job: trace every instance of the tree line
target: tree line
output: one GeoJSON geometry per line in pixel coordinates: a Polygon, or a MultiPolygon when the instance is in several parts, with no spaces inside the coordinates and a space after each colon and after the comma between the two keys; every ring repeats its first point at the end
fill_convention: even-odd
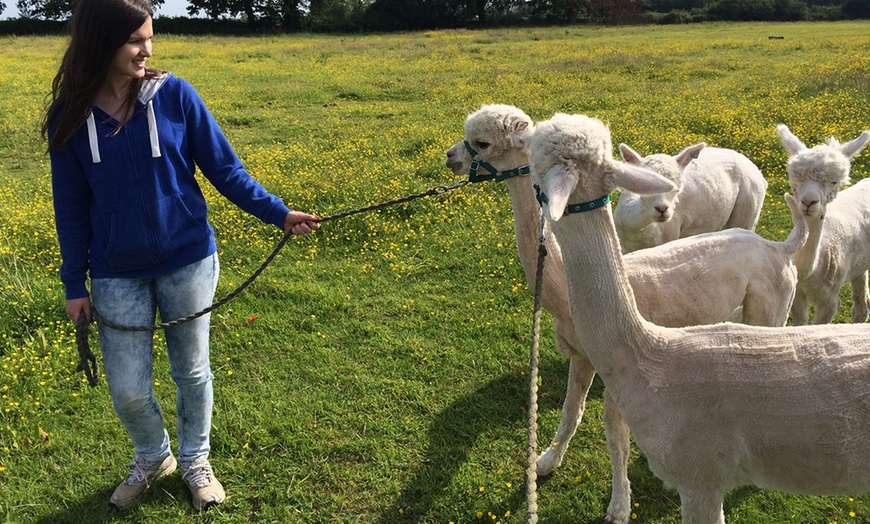
{"type": "MultiPolygon", "coordinates": [[[[174,33],[317,32],[401,31],[452,28],[499,27],[528,25],[682,23],[722,20],[731,21],[787,21],[865,19],[870,18],[870,0],[188,0],[187,11],[190,17],[160,17],[159,27],[162,33],[174,33]]],[[[37,33],[59,31],[71,15],[76,0],[16,0],[20,18],[0,22],[0,33],[37,33]]],[[[151,0],[158,17],[165,0],[151,0]]],[[[6,8],[6,0],[0,0],[0,12],[6,8]]]]}

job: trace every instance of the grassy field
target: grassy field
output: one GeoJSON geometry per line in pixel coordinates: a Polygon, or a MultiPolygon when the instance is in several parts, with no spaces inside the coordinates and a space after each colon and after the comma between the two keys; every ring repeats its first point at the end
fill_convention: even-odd
{"type": "MultiPolygon", "coordinates": [[[[51,203],[49,165],[37,129],[44,98],[66,43],[62,38],[3,37],[0,48],[0,338],[0,521],[14,523],[142,522],[437,523],[523,522],[528,356],[534,302],[515,253],[509,198],[503,184],[474,184],[444,195],[328,223],[316,234],[291,241],[273,265],[247,291],[213,315],[212,359],[216,382],[212,461],[231,498],[201,517],[188,508],[189,497],[178,475],[157,483],[126,516],[110,511],[105,504],[131,455],[131,445],[114,414],[104,380],[93,390],[74,369],[77,358],[72,327],[65,318],[51,203]]],[[[785,239],[792,225],[782,195],[787,189],[784,153],[773,128],[782,121],[810,146],[834,135],[846,142],[870,127],[870,23],[696,25],[664,27],[514,29],[359,36],[294,36],[239,38],[161,36],[158,19],[152,64],[192,81],[214,113],[252,174],[296,209],[329,215],[456,181],[444,165],[444,150],[461,138],[464,117],[485,103],[512,103],[540,121],[557,112],[584,112],[609,121],[615,142],[625,142],[643,154],[677,151],[697,141],[739,150],[757,163],[770,182],[758,232],[769,239],[785,239]]],[[[601,423],[601,383],[595,383],[582,424],[561,468],[538,488],[541,523],[599,523],[608,503],[610,469],[601,423]]],[[[730,523],[870,523],[870,496],[807,497],[743,488],[725,498],[726,517],[730,523]]],[[[222,268],[219,296],[231,290],[254,270],[280,238],[279,232],[241,213],[209,188],[211,220],[217,230],[222,268]]],[[[635,449],[630,467],[636,523],[679,523],[679,498],[657,481],[635,449]]],[[[558,424],[568,366],[554,350],[548,315],[543,315],[540,441],[547,444],[558,424]]],[[[156,390],[174,435],[174,388],[168,373],[162,333],[155,334],[156,390]]],[[[853,163],[853,181],[870,175],[870,153],[864,152],[853,163]]],[[[847,322],[848,294],[836,322],[847,322]]]]}

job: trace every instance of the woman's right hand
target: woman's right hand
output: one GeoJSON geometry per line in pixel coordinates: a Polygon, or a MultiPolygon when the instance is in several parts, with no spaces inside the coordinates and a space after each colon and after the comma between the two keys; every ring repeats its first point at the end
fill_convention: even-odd
{"type": "Polygon", "coordinates": [[[89,297],[82,297],[84,298],[70,299],[66,300],[66,312],[68,316],[75,324],[83,312],[84,313],[88,322],[91,322],[91,310],[89,297]]]}

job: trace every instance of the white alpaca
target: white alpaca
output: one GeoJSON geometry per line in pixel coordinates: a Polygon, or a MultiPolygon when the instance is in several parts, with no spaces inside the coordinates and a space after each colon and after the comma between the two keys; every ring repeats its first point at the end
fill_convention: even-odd
{"type": "MultiPolygon", "coordinates": [[[[577,332],[583,334],[587,355],[604,382],[605,391],[628,424],[653,473],[680,493],[683,524],[724,524],[723,497],[730,490],[743,484],[804,494],[861,494],[870,488],[870,326],[857,324],[771,328],[728,323],[682,328],[657,327],[641,316],[628,280],[610,206],[601,206],[591,211],[562,216],[568,206],[601,199],[620,187],[642,195],[671,191],[673,183],[648,169],[613,160],[609,129],[597,119],[559,114],[537,125],[531,146],[531,174],[547,199],[543,209],[562,250],[571,313],[577,332]]],[[[605,418],[613,406],[605,402],[605,418]]]]}
{"type": "Polygon", "coordinates": [[[614,212],[614,219],[624,253],[662,244],[679,238],[731,228],[755,229],[764,200],[767,184],[760,170],[745,156],[732,150],[707,147],[704,142],[686,148],[676,156],[656,154],[643,157],[624,144],[620,144],[620,151],[625,161],[654,171],[674,182],[677,189],[664,193],[643,196],[623,189],[614,212]]]}
{"type": "Polygon", "coordinates": [[[864,131],[857,139],[842,145],[835,138],[809,149],[782,124],[776,130],[790,155],[788,170],[791,187],[803,213],[807,215],[810,228],[810,239],[795,259],[799,273],[799,281],[792,311],[794,325],[808,324],[808,306],[815,307],[814,324],[830,323],[840,306],[839,291],[846,282],[851,282],[852,299],[851,318],[853,323],[867,322],[870,305],[867,287],[867,271],[870,266],[870,180],[866,179],[838,193],[839,187],[849,183],[850,162],[870,140],[870,131],[864,131]]]}
{"type": "MultiPolygon", "coordinates": [[[[638,306],[645,317],[659,325],[680,326],[721,322],[742,304],[744,321],[761,325],[785,325],[798,275],[791,258],[805,242],[808,235],[805,221],[790,201],[796,226],[786,243],[770,242],[747,230],[736,229],[678,240],[652,249],[642,250],[626,256],[628,278],[638,298],[638,306]]],[[[457,174],[470,173],[473,152],[477,174],[497,174],[504,179],[511,197],[518,254],[530,287],[534,288],[540,232],[540,209],[530,177],[522,175],[529,163],[529,145],[534,128],[531,118],[519,109],[509,105],[487,105],[467,117],[465,124],[465,139],[448,149],[446,165],[457,174]]],[[[582,417],[586,396],[595,372],[581,344],[570,315],[561,251],[552,234],[545,235],[547,251],[542,286],[542,306],[552,314],[557,348],[569,361],[569,375],[561,422],[550,445],[537,461],[537,474],[546,476],[559,466],[582,417]]],[[[630,517],[630,489],[627,473],[629,432],[615,411],[604,421],[614,471],[613,490],[606,522],[623,523],[630,517]]]]}

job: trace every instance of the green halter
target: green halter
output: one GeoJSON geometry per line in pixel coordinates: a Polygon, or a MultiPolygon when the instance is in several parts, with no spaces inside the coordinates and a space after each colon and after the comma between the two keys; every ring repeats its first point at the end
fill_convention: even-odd
{"type": "MultiPolygon", "coordinates": [[[[609,194],[594,200],[576,204],[567,204],[564,215],[574,214],[597,209],[602,207],[610,202],[610,196],[609,194]]],[[[541,191],[539,186],[536,183],[534,186],[539,204],[542,205],[549,203],[548,197],[541,191]]]]}
{"type": "Polygon", "coordinates": [[[529,165],[521,166],[508,171],[499,171],[490,164],[484,161],[473,160],[479,154],[471,146],[469,142],[465,139],[464,144],[472,158],[469,175],[469,181],[474,182],[479,182],[494,179],[498,182],[503,181],[516,176],[529,175],[530,171],[529,165]],[[488,174],[479,174],[478,171],[479,168],[486,170],[488,174]]]}

